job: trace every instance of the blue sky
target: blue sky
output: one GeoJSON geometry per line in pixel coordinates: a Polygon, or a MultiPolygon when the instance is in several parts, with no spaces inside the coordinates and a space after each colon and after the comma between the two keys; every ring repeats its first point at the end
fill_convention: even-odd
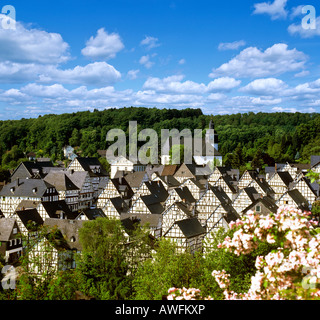
{"type": "Polygon", "coordinates": [[[178,108],[201,108],[205,114],[226,114],[242,112],[275,112],[279,111],[294,112],[320,112],[320,4],[316,1],[289,0],[251,1],[157,0],[73,1],[19,1],[9,0],[0,4],[0,10],[5,4],[15,7],[16,20],[15,29],[4,28],[4,15],[0,15],[0,120],[28,118],[49,113],[60,113],[116,107],[135,106],[178,108]],[[305,5],[313,5],[317,13],[316,29],[308,30],[302,28],[301,22],[305,15],[301,9],[305,5]]]}

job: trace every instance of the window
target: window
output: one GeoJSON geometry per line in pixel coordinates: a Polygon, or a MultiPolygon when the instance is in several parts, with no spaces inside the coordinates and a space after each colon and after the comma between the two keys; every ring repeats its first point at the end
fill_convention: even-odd
{"type": "Polygon", "coordinates": [[[262,206],[258,205],[256,207],[256,212],[261,212],[261,207],[262,206]]]}
{"type": "Polygon", "coordinates": [[[13,234],[17,234],[17,228],[13,228],[13,234]]]}

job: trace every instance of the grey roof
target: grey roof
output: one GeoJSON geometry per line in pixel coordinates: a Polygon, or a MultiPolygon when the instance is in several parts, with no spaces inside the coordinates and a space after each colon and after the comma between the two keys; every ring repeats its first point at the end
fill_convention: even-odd
{"type": "Polygon", "coordinates": [[[298,189],[292,189],[294,190],[289,190],[287,193],[293,200],[296,204],[298,208],[299,209],[309,211],[309,207],[308,202],[305,198],[300,192],[298,189]]]}
{"type": "Polygon", "coordinates": [[[135,172],[127,174],[124,178],[127,181],[131,188],[139,188],[141,185],[146,174],[146,171],[137,171],[139,172],[135,172]]]}
{"type": "Polygon", "coordinates": [[[0,218],[0,241],[9,241],[10,238],[14,227],[16,224],[16,220],[13,218],[0,218]]]}
{"type": "Polygon", "coordinates": [[[27,161],[19,164],[12,174],[12,179],[14,180],[17,174],[17,178],[31,178],[37,176],[39,177],[37,178],[43,177],[52,169],[54,169],[54,164],[50,161],[42,161],[38,162],[38,161],[33,162],[29,161],[27,161]],[[19,170],[19,175],[18,173],[19,170]]]}
{"type": "Polygon", "coordinates": [[[82,228],[84,221],[80,220],[57,219],[55,219],[49,218],[44,221],[44,225],[50,228],[54,228],[57,227],[60,232],[67,243],[68,247],[71,249],[82,250],[82,247],[80,242],[79,231],[82,228]]]}
{"type": "Polygon", "coordinates": [[[278,175],[287,187],[289,187],[289,184],[294,181],[293,180],[293,179],[289,172],[285,171],[283,172],[277,172],[278,175]]]}
{"type": "Polygon", "coordinates": [[[30,231],[32,231],[34,226],[38,226],[43,225],[43,220],[37,210],[38,209],[28,209],[24,210],[19,210],[21,211],[16,210],[16,213],[25,227],[30,231]]]}
{"type": "Polygon", "coordinates": [[[73,184],[79,188],[80,190],[82,189],[85,182],[87,175],[88,177],[88,172],[84,171],[76,171],[69,170],[65,171],[66,176],[71,180],[73,184]]]}
{"type": "Polygon", "coordinates": [[[119,197],[113,197],[115,198],[110,198],[110,200],[115,208],[118,212],[119,214],[126,213],[129,209],[128,205],[126,203],[123,198],[119,197]]]}
{"type": "Polygon", "coordinates": [[[178,187],[180,184],[180,182],[172,176],[168,175],[169,176],[161,176],[159,177],[163,183],[164,183],[170,188],[174,187],[178,187]]]}
{"type": "Polygon", "coordinates": [[[145,182],[145,185],[148,189],[152,195],[157,196],[157,197],[159,200],[159,202],[163,202],[167,199],[169,195],[167,191],[161,181],[149,181],[145,182]]]}
{"type": "Polygon", "coordinates": [[[181,210],[188,216],[191,218],[193,215],[194,210],[196,214],[196,210],[194,205],[191,205],[187,203],[183,202],[176,202],[171,206],[175,205],[181,210]]]}
{"type": "Polygon", "coordinates": [[[79,186],[78,188],[68,177],[64,171],[52,171],[48,173],[44,179],[47,182],[55,186],[55,188],[59,191],[75,190],[79,190],[79,186]]]}
{"type": "Polygon", "coordinates": [[[210,185],[209,187],[218,199],[219,199],[220,203],[224,202],[227,203],[231,203],[231,201],[230,199],[222,188],[223,187],[217,186],[212,186],[210,185]]]}
{"type": "Polygon", "coordinates": [[[319,163],[320,161],[320,156],[318,155],[311,155],[310,160],[310,166],[313,167],[319,163]]]}
{"type": "Polygon", "coordinates": [[[149,195],[141,196],[141,199],[145,204],[149,210],[152,214],[162,214],[160,213],[164,212],[165,208],[160,202],[159,197],[157,197],[157,195],[150,194],[152,195],[149,195]]]}
{"type": "Polygon", "coordinates": [[[162,214],[142,214],[126,213],[122,213],[120,217],[122,219],[121,220],[130,218],[131,219],[135,219],[139,221],[142,226],[148,224],[150,228],[156,228],[160,226],[162,218],[162,214]]]}
{"type": "Polygon", "coordinates": [[[17,197],[25,197],[42,198],[46,192],[48,188],[54,188],[54,192],[49,195],[58,195],[58,193],[55,189],[53,185],[41,179],[18,179],[4,186],[0,192],[0,196],[17,197]]]}
{"type": "Polygon", "coordinates": [[[269,210],[273,213],[276,213],[278,209],[278,207],[275,202],[275,200],[268,196],[266,196],[256,200],[246,208],[242,211],[244,213],[248,211],[253,209],[254,207],[260,203],[269,210]]]}
{"type": "Polygon", "coordinates": [[[50,218],[60,218],[61,216],[61,214],[63,214],[63,218],[74,219],[75,219],[78,214],[76,213],[72,213],[72,212],[66,203],[65,200],[60,200],[58,201],[42,202],[42,204],[48,214],[50,218]]]}
{"type": "Polygon", "coordinates": [[[87,208],[83,209],[81,211],[89,220],[93,220],[99,217],[106,217],[102,209],[98,208],[93,209],[87,208]]]}
{"type": "Polygon", "coordinates": [[[258,199],[259,197],[260,199],[260,195],[257,190],[253,187],[247,187],[243,189],[244,191],[248,196],[252,202],[258,199]]]}
{"type": "Polygon", "coordinates": [[[191,219],[179,220],[181,221],[176,221],[175,224],[178,225],[182,232],[185,236],[186,238],[190,238],[195,237],[200,235],[205,234],[205,228],[203,228],[197,218],[189,218],[191,219]]]}
{"type": "Polygon", "coordinates": [[[98,176],[107,176],[107,173],[101,164],[98,158],[94,157],[78,157],[76,158],[83,169],[91,174],[98,176]],[[100,172],[95,171],[94,168],[99,168],[100,170],[100,172]]]}
{"type": "Polygon", "coordinates": [[[189,187],[179,187],[174,189],[182,200],[186,200],[189,203],[195,203],[196,201],[192,194],[188,188],[189,187]]]}

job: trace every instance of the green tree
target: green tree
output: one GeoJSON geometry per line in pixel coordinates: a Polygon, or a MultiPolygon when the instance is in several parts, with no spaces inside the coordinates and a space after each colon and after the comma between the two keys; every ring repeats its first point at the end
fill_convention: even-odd
{"type": "Polygon", "coordinates": [[[126,260],[127,248],[126,244],[127,240],[120,221],[118,220],[112,220],[105,218],[98,218],[94,220],[85,222],[83,226],[79,231],[80,240],[83,250],[78,262],[78,270],[80,277],[80,287],[82,292],[98,299],[110,299],[114,300],[127,298],[130,294],[131,290],[131,283],[130,278],[126,276],[128,269],[128,264],[126,260]]]}

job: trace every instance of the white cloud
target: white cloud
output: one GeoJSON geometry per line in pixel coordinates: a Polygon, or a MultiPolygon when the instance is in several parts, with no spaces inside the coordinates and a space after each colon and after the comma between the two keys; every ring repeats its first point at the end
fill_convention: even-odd
{"type": "Polygon", "coordinates": [[[302,5],[298,5],[300,6],[294,7],[291,9],[290,18],[291,19],[293,19],[299,16],[302,16],[302,9],[304,6],[302,5]]]}
{"type": "Polygon", "coordinates": [[[306,76],[310,74],[310,71],[306,70],[304,70],[300,72],[295,74],[295,75],[293,76],[297,78],[306,76]]]}
{"type": "Polygon", "coordinates": [[[208,91],[212,92],[215,91],[229,91],[234,88],[240,85],[241,83],[241,81],[233,78],[227,77],[220,77],[222,78],[218,78],[212,81],[208,84],[208,91]]]}
{"type": "Polygon", "coordinates": [[[247,85],[239,90],[239,91],[252,94],[265,96],[276,95],[282,92],[282,94],[284,90],[288,88],[288,86],[286,83],[279,79],[273,78],[267,78],[265,79],[257,79],[251,82],[247,85]]]}
{"type": "Polygon", "coordinates": [[[47,98],[58,98],[64,96],[68,94],[68,90],[64,88],[61,84],[54,84],[50,86],[39,85],[34,83],[30,83],[19,90],[24,94],[28,94],[29,96],[47,98]]]}
{"type": "Polygon", "coordinates": [[[127,74],[127,76],[130,80],[134,80],[138,77],[138,73],[141,71],[138,69],[136,70],[129,70],[127,74]]]}
{"type": "Polygon", "coordinates": [[[159,47],[161,45],[158,42],[158,38],[149,36],[146,36],[140,43],[140,45],[144,46],[149,50],[153,48],[159,47]]]}
{"type": "Polygon", "coordinates": [[[57,64],[70,60],[69,49],[69,45],[65,42],[63,40],[60,34],[56,33],[48,33],[48,32],[36,29],[26,29],[20,22],[16,22],[16,29],[6,29],[0,28],[0,41],[1,45],[0,56],[0,61],[4,62],[8,61],[13,62],[20,63],[57,64]]]}
{"type": "Polygon", "coordinates": [[[186,62],[187,61],[183,58],[184,59],[180,59],[178,63],[181,65],[185,64],[186,62]]]}
{"type": "Polygon", "coordinates": [[[150,61],[150,56],[148,55],[144,55],[146,56],[142,56],[139,61],[140,64],[145,66],[148,70],[150,68],[154,65],[154,62],[150,61]]]}
{"type": "Polygon", "coordinates": [[[258,3],[254,4],[254,6],[255,10],[254,10],[253,14],[266,14],[270,15],[272,20],[280,19],[282,18],[286,18],[288,14],[288,12],[285,8],[287,3],[287,0],[274,0],[274,2],[273,3],[267,2],[258,3]]]}
{"type": "Polygon", "coordinates": [[[239,40],[241,41],[236,41],[228,43],[220,43],[218,47],[218,49],[222,51],[223,50],[237,50],[241,47],[246,45],[246,42],[243,40],[239,40]]]}
{"type": "Polygon", "coordinates": [[[197,83],[190,81],[181,82],[185,76],[182,75],[176,75],[168,77],[162,79],[154,77],[149,77],[145,83],[144,82],[143,88],[149,90],[153,90],[157,92],[175,93],[200,94],[206,93],[207,89],[206,85],[197,83]]]}
{"type": "Polygon", "coordinates": [[[81,50],[82,54],[87,57],[96,60],[106,60],[115,57],[118,52],[124,48],[124,44],[123,44],[119,34],[115,33],[108,34],[104,29],[105,28],[101,28],[97,31],[97,35],[94,37],[92,36],[86,43],[86,47],[81,50]]]}
{"type": "Polygon", "coordinates": [[[298,23],[289,25],[288,30],[289,34],[292,35],[297,35],[303,38],[311,38],[316,36],[320,36],[320,17],[317,17],[315,21],[316,25],[316,28],[314,29],[306,29],[302,27],[302,25],[301,21],[298,23]]]}
{"type": "Polygon", "coordinates": [[[44,74],[40,75],[40,82],[60,82],[66,84],[74,84],[97,85],[102,85],[111,84],[116,82],[120,80],[121,76],[120,72],[110,65],[105,62],[96,62],[83,66],[77,66],[72,69],[66,69],[64,70],[53,68],[49,70],[44,74]]]}
{"type": "Polygon", "coordinates": [[[242,51],[228,62],[223,64],[215,70],[214,68],[209,76],[214,77],[225,75],[225,76],[242,77],[264,77],[278,75],[292,71],[298,71],[304,68],[307,58],[307,56],[302,52],[295,49],[288,49],[288,45],[283,43],[279,43],[267,48],[264,52],[255,47],[248,47],[242,51]]]}
{"type": "Polygon", "coordinates": [[[218,78],[212,81],[207,85],[188,80],[182,81],[185,77],[184,75],[174,75],[162,79],[155,77],[149,77],[143,85],[143,89],[149,90],[153,90],[156,92],[162,92],[176,94],[198,94],[200,95],[213,92],[226,92],[240,85],[241,81],[233,78],[228,77],[224,77],[218,78]]]}

